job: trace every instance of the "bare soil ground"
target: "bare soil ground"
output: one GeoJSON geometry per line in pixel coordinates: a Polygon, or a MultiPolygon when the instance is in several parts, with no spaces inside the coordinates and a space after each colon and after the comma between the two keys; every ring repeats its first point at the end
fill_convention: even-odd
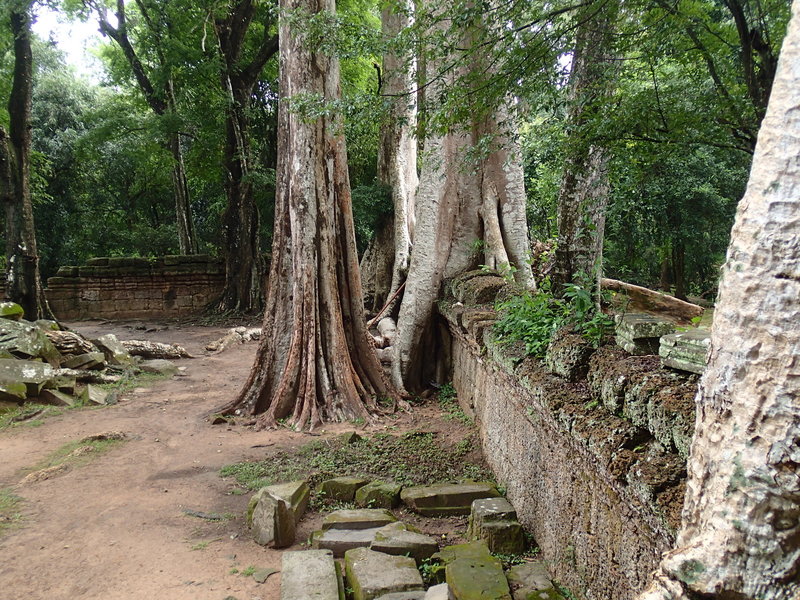
{"type": "MultiPolygon", "coordinates": [[[[267,600],[279,598],[280,573],[261,584],[242,572],[251,567],[280,569],[281,552],[256,546],[246,529],[243,517],[249,494],[243,494],[234,481],[221,478],[218,472],[223,465],[262,458],[269,452],[297,447],[317,438],[287,430],[256,432],[249,428],[209,424],[204,416],[237,392],[248,375],[257,344],[238,345],[216,356],[202,355],[205,344],[224,335],[226,328],[193,326],[146,324],[151,331],[132,330],[132,324],[85,322],[70,325],[89,337],[113,331],[122,339],[144,339],[181,344],[199,358],[178,361],[187,368],[179,377],[150,383],[121,397],[117,405],[95,409],[71,410],[46,419],[39,427],[19,426],[0,432],[0,488],[10,488],[23,499],[23,524],[0,540],[0,599],[118,599],[161,598],[169,600],[223,600],[231,595],[240,600],[267,600]],[[49,479],[23,485],[18,484],[32,466],[63,445],[98,433],[124,431],[129,441],[49,479]],[[209,521],[184,514],[184,509],[227,516],[221,521],[209,521]]],[[[464,435],[463,427],[443,419],[439,409],[429,404],[413,412],[367,428],[366,432],[392,428],[393,433],[422,427],[458,442],[464,435]]],[[[425,529],[453,539],[460,523],[432,520],[425,529]]],[[[317,525],[320,517],[313,515],[302,523],[295,550],[317,525]]],[[[318,433],[332,435],[360,428],[338,423],[318,433]]]]}

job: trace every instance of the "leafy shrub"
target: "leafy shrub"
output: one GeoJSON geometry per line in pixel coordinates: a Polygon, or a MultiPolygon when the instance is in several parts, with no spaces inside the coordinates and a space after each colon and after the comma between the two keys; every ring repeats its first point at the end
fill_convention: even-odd
{"type": "Polygon", "coordinates": [[[537,293],[526,292],[499,303],[496,307],[500,315],[494,326],[494,330],[501,341],[507,343],[522,342],[528,355],[543,358],[554,333],[561,328],[568,327],[597,346],[605,335],[610,332],[613,322],[609,317],[597,309],[590,287],[582,284],[586,277],[578,277],[579,283],[566,284],[563,296],[557,299],[549,289],[549,283],[545,282],[537,293]]]}

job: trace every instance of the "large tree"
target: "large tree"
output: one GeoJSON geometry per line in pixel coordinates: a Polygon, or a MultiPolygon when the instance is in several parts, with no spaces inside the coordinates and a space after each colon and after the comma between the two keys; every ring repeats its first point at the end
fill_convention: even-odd
{"type": "Polygon", "coordinates": [[[9,14],[11,29],[14,39],[14,64],[12,88],[8,104],[10,126],[8,134],[0,127],[0,198],[5,204],[6,228],[6,297],[22,306],[28,319],[51,318],[51,314],[44,296],[40,273],[30,186],[32,137],[31,128],[33,73],[33,60],[31,40],[32,1],[15,0],[9,3],[9,14]]]}
{"type": "Polygon", "coordinates": [[[319,49],[321,39],[312,24],[334,12],[334,0],[282,0],[279,31],[280,65],[279,152],[275,225],[262,340],[251,374],[238,397],[220,410],[225,414],[258,415],[258,426],[269,426],[286,417],[294,427],[313,427],[325,420],[369,419],[379,400],[393,396],[371,344],[364,319],[361,285],[353,224],[346,151],[340,116],[326,109],[340,98],[338,58],[319,49]],[[310,114],[297,105],[310,102],[316,107],[310,114]]]}
{"type": "Polygon", "coordinates": [[[222,219],[223,241],[222,249],[226,264],[226,280],[219,306],[222,311],[258,312],[263,306],[262,285],[264,269],[261,255],[259,217],[254,198],[251,174],[251,155],[249,133],[249,111],[254,87],[266,63],[278,50],[278,37],[271,32],[271,10],[267,9],[261,23],[262,30],[260,42],[252,56],[245,56],[245,43],[257,11],[256,3],[251,0],[240,0],[226,6],[224,14],[215,18],[214,25],[220,57],[220,79],[225,98],[225,142],[223,158],[224,180],[227,202],[222,219]]]}
{"type": "MultiPolygon", "coordinates": [[[[515,139],[514,118],[506,97],[488,108],[470,92],[493,69],[476,51],[454,71],[445,66],[452,57],[433,55],[426,58],[428,98],[441,96],[446,88],[456,86],[456,101],[469,117],[466,124],[451,123],[434,128],[426,140],[419,186],[416,197],[416,229],[406,286],[398,320],[398,334],[394,347],[392,378],[397,387],[413,393],[424,388],[428,380],[435,377],[435,330],[432,324],[434,306],[444,280],[466,270],[480,265],[506,273],[523,286],[531,289],[535,286],[528,258],[530,249],[525,212],[525,196],[520,151],[515,139]]],[[[468,47],[485,25],[479,21],[463,33],[461,46],[468,47]]],[[[436,26],[442,32],[442,23],[436,26]]]]}
{"type": "Polygon", "coordinates": [[[602,267],[602,253],[605,225],[605,214],[610,189],[607,168],[609,154],[606,148],[591,135],[593,118],[600,112],[613,84],[614,62],[612,54],[616,1],[612,1],[592,3],[574,15],[577,22],[570,80],[567,140],[563,174],[558,197],[558,238],[552,275],[553,289],[557,294],[563,292],[563,284],[571,283],[581,274],[598,288],[602,267]]]}
{"type": "Polygon", "coordinates": [[[800,2],[795,1],[790,26],[785,39],[767,113],[759,133],[748,188],[739,205],[714,316],[709,360],[697,397],[697,419],[688,468],[689,477],[682,521],[675,549],[664,556],[651,588],[639,597],[643,600],[672,600],[697,598],[791,600],[800,597],[800,406],[800,327],[800,168],[800,2]]]}
{"type": "MultiPolygon", "coordinates": [[[[410,0],[400,0],[385,5],[381,12],[381,26],[383,35],[389,47],[383,58],[379,92],[385,99],[389,109],[387,119],[382,125],[378,149],[377,172],[378,181],[390,189],[394,210],[393,220],[385,225],[377,234],[366,251],[361,263],[362,275],[365,280],[365,288],[369,289],[368,309],[379,311],[387,300],[394,298],[393,304],[399,304],[399,290],[407,275],[415,224],[414,203],[418,183],[417,164],[417,141],[414,134],[416,126],[416,98],[413,90],[415,77],[411,52],[397,45],[398,37],[412,24],[413,4],[410,0]]],[[[391,314],[393,307],[386,307],[386,314],[391,314]]]]}

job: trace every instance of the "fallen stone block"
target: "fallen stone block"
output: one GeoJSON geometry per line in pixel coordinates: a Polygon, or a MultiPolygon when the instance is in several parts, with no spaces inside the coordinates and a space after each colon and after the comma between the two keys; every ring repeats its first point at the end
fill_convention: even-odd
{"type": "Polygon", "coordinates": [[[492,498],[488,499],[475,500],[472,504],[468,529],[468,538],[483,540],[487,545],[491,552],[506,554],[517,554],[523,552],[525,548],[524,530],[516,518],[516,512],[511,504],[504,498],[492,498]]]}
{"type": "Polygon", "coordinates": [[[445,567],[446,581],[456,600],[512,600],[510,589],[504,573],[501,561],[490,555],[485,557],[467,558],[458,558],[445,567]]]}
{"type": "Polygon", "coordinates": [[[170,361],[165,359],[151,359],[141,361],[138,365],[139,369],[144,372],[166,376],[173,376],[178,373],[178,369],[176,365],[170,361]]]}
{"type": "Polygon", "coordinates": [[[344,600],[344,595],[340,583],[335,562],[331,553],[325,550],[310,550],[308,551],[289,551],[283,553],[282,562],[281,583],[280,600],[344,600]]]}
{"type": "Polygon", "coordinates": [[[461,484],[440,484],[428,486],[417,486],[403,489],[401,496],[403,502],[416,512],[426,516],[469,515],[472,502],[477,499],[500,496],[494,485],[487,483],[463,483],[461,484]]]}
{"type": "Polygon", "coordinates": [[[54,377],[55,371],[50,365],[40,362],[11,359],[0,359],[0,380],[8,389],[11,396],[23,399],[27,396],[33,397],[37,396],[46,383],[54,377]],[[20,383],[26,386],[26,395],[18,396],[21,392],[20,383]]]}
{"type": "Polygon", "coordinates": [[[9,401],[14,401],[25,400],[27,397],[27,387],[25,383],[12,381],[0,381],[0,400],[9,401]]]}
{"type": "Polygon", "coordinates": [[[14,321],[18,321],[24,317],[24,309],[19,304],[9,301],[5,301],[0,303],[0,318],[8,319],[14,321]]]}
{"type": "Polygon", "coordinates": [[[99,352],[90,352],[67,358],[62,364],[63,368],[81,370],[91,370],[101,368],[103,368],[105,361],[105,357],[103,353],[99,352]]]}
{"type": "Polygon", "coordinates": [[[326,498],[347,502],[354,501],[357,490],[370,482],[366,479],[353,477],[341,477],[323,481],[319,490],[325,494],[326,498]]]}
{"type": "Polygon", "coordinates": [[[299,522],[306,510],[310,496],[310,489],[306,481],[302,480],[290,482],[263,487],[251,496],[248,506],[246,520],[248,526],[252,526],[252,515],[260,499],[266,494],[285,501],[293,515],[296,524],[299,522]]]}
{"type": "Polygon", "coordinates": [[[112,365],[126,366],[134,363],[133,358],[127,351],[124,346],[114,334],[106,334],[92,341],[104,355],[107,362],[112,365]]]}
{"type": "Polygon", "coordinates": [[[94,385],[89,384],[84,388],[79,397],[80,402],[85,405],[106,405],[108,400],[109,394],[104,390],[94,385]]]}
{"type": "Polygon", "coordinates": [[[18,321],[0,318],[0,350],[25,359],[30,358],[40,358],[53,366],[58,366],[62,358],[60,353],[44,332],[32,323],[23,320],[18,321]]]}
{"type": "Polygon", "coordinates": [[[675,328],[674,322],[644,313],[627,313],[616,318],[617,323],[616,330],[616,343],[630,353],[637,355],[645,355],[658,354],[661,336],[672,333],[675,328]]]}
{"type": "Polygon", "coordinates": [[[425,600],[427,597],[425,591],[409,591],[405,592],[395,592],[383,595],[375,600],[425,600]]]}
{"type": "Polygon", "coordinates": [[[400,505],[400,494],[402,486],[392,483],[373,481],[361,487],[356,491],[355,498],[356,504],[360,506],[374,508],[394,508],[400,505]]]}
{"type": "Polygon", "coordinates": [[[422,579],[413,558],[401,556],[392,556],[364,548],[358,548],[345,553],[345,571],[348,584],[353,591],[353,600],[373,600],[388,593],[425,590],[422,579]]]}
{"type": "Polygon", "coordinates": [[[269,493],[263,493],[259,499],[252,513],[251,521],[254,540],[260,545],[281,548],[290,546],[294,543],[296,526],[294,515],[289,505],[285,500],[271,496],[269,493]]]}
{"type": "Polygon", "coordinates": [[[545,565],[540,561],[536,561],[512,567],[506,575],[512,592],[513,600],[565,600],[560,592],[555,588],[545,565]]]}
{"type": "Polygon", "coordinates": [[[39,403],[57,406],[74,406],[80,403],[80,400],[74,396],[55,389],[42,389],[39,394],[39,403]]]}
{"type": "Polygon", "coordinates": [[[312,548],[329,550],[333,553],[334,557],[339,558],[343,557],[347,551],[357,548],[369,548],[375,540],[376,535],[380,528],[371,528],[367,529],[350,530],[344,529],[330,529],[326,531],[319,530],[312,534],[312,548]]]}
{"type": "Polygon", "coordinates": [[[706,358],[710,343],[710,331],[706,329],[693,329],[688,331],[663,336],[660,340],[659,355],[661,359],[662,365],[679,370],[702,374],[706,365],[706,358]]]}
{"type": "Polygon", "coordinates": [[[353,509],[351,510],[341,510],[335,511],[325,516],[322,523],[322,530],[326,531],[330,529],[347,529],[352,530],[376,528],[384,526],[397,520],[388,510],[382,509],[353,509]]]}
{"type": "Polygon", "coordinates": [[[373,550],[393,555],[409,556],[415,559],[418,564],[438,551],[438,544],[435,538],[409,529],[405,523],[396,522],[385,526],[377,530],[370,548],[373,550]]]}
{"type": "Polygon", "coordinates": [[[440,561],[446,565],[460,558],[482,558],[488,556],[492,556],[486,543],[482,541],[475,541],[467,543],[446,546],[432,556],[433,559],[440,561]]]}
{"type": "Polygon", "coordinates": [[[427,591],[424,600],[454,600],[454,598],[447,583],[443,583],[430,587],[427,591]]]}

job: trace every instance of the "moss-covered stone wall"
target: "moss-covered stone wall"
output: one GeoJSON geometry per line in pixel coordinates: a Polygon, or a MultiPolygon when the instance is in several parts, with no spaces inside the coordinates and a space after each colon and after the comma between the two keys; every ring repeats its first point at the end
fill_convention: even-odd
{"type": "Polygon", "coordinates": [[[545,361],[525,357],[519,348],[498,343],[491,332],[495,315],[491,303],[495,294],[509,294],[501,279],[468,274],[448,284],[446,296],[438,305],[450,333],[449,351],[454,385],[463,409],[475,415],[485,455],[518,512],[521,520],[535,539],[555,578],[580,598],[619,600],[631,598],[644,587],[662,552],[671,548],[679,522],[686,480],[686,459],[693,429],[697,377],[661,368],[657,357],[631,356],[612,344],[593,349],[578,336],[563,333],[552,342],[545,361]]]}
{"type": "Polygon", "coordinates": [[[220,295],[224,284],[224,266],[221,261],[205,255],[189,256],[168,256],[153,258],[141,258],[119,257],[90,259],[85,266],[62,266],[56,276],[48,279],[46,295],[54,314],[61,320],[149,318],[177,317],[199,313],[220,295]]]}

